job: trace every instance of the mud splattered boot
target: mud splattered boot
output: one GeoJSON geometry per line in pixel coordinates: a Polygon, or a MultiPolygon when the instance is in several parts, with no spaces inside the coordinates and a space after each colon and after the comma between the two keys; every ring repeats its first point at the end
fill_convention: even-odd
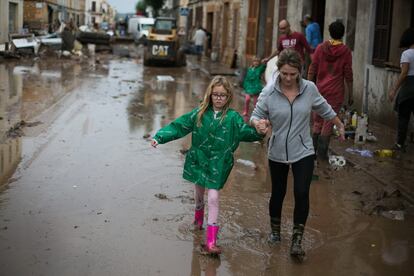
{"type": "Polygon", "coordinates": [[[194,221],[193,223],[196,230],[201,230],[203,229],[204,213],[204,207],[199,208],[201,209],[197,209],[195,210],[194,221]]]}
{"type": "Polygon", "coordinates": [[[299,261],[302,261],[305,255],[305,251],[303,249],[301,244],[303,236],[304,230],[304,225],[302,224],[295,224],[293,228],[292,241],[291,247],[290,250],[290,254],[292,257],[296,257],[299,261]]]}
{"type": "Polygon", "coordinates": [[[217,235],[219,230],[219,226],[215,224],[213,225],[209,225],[207,226],[206,235],[206,242],[203,246],[202,244],[202,249],[203,253],[211,255],[218,255],[222,252],[221,251],[220,247],[217,246],[217,235]]]}
{"type": "Polygon", "coordinates": [[[279,218],[274,217],[270,217],[270,219],[271,233],[269,234],[268,241],[271,244],[275,244],[280,242],[281,241],[281,237],[280,233],[281,229],[281,219],[279,218]]]}

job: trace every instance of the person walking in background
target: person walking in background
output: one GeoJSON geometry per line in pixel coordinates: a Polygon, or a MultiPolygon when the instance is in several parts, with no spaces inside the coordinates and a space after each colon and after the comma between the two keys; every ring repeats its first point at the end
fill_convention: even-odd
{"type": "MultiPolygon", "coordinates": [[[[352,55],[351,51],[342,41],[342,37],[344,36],[345,28],[341,22],[335,21],[329,25],[329,32],[332,39],[326,41],[318,46],[314,54],[312,62],[310,66],[307,79],[312,81],[316,81],[316,85],[320,93],[328,102],[337,114],[344,103],[346,86],[348,95],[348,104],[350,107],[353,103],[353,82],[352,55]]],[[[325,120],[319,115],[314,112],[313,119],[313,144],[319,158],[325,161],[328,157],[328,152],[333,123],[325,120]]]]}
{"type": "Polygon", "coordinates": [[[192,132],[192,145],[186,156],[183,175],[185,179],[195,184],[195,208],[194,223],[197,229],[202,229],[204,217],[204,197],[205,189],[208,189],[208,223],[206,233],[206,242],[203,247],[204,251],[210,254],[220,254],[221,250],[216,244],[219,228],[218,224],[219,204],[219,190],[223,188],[233,166],[233,154],[241,141],[251,142],[260,140],[264,137],[257,133],[255,129],[245,123],[241,115],[229,107],[233,97],[233,90],[228,80],[221,76],[216,76],[210,82],[200,106],[183,115],[158,131],[151,142],[153,147],[182,137],[192,132]]]}
{"type": "Polygon", "coordinates": [[[281,218],[283,202],[286,192],[289,168],[291,167],[293,172],[294,197],[295,203],[293,221],[294,222],[290,255],[302,258],[305,254],[301,244],[309,211],[309,192],[314,166],[314,151],[310,134],[310,127],[309,123],[311,111],[315,111],[325,119],[329,120],[337,126],[342,139],[344,139],[344,126],[332,108],[321,95],[313,82],[305,80],[301,77],[302,61],[299,53],[291,49],[286,49],[281,52],[278,58],[277,66],[280,72],[277,78],[265,87],[261,93],[257,104],[251,116],[251,123],[259,133],[266,134],[271,127],[272,131],[268,148],[269,167],[272,185],[272,190],[269,204],[269,208],[271,232],[269,236],[269,242],[273,244],[281,241],[281,218]]]}
{"type": "Polygon", "coordinates": [[[255,107],[257,100],[258,96],[263,88],[262,79],[263,74],[266,68],[266,65],[261,63],[260,59],[258,57],[254,57],[252,61],[252,65],[247,69],[246,75],[243,82],[243,86],[245,94],[245,101],[243,113],[244,117],[248,115],[250,102],[251,97],[253,97],[253,102],[255,107]]]}
{"type": "Polygon", "coordinates": [[[206,52],[208,56],[210,56],[212,49],[212,33],[206,29],[204,28],[202,28],[206,35],[207,43],[207,50],[206,52]]]}
{"type": "Polygon", "coordinates": [[[414,113],[414,28],[410,28],[405,30],[401,37],[399,48],[406,48],[402,53],[400,61],[401,71],[400,75],[396,83],[389,91],[389,100],[392,102],[395,98],[395,109],[398,113],[398,125],[397,140],[394,146],[395,150],[405,151],[405,144],[411,113],[414,113]]]}
{"type": "Polygon", "coordinates": [[[193,40],[194,41],[197,58],[198,61],[201,61],[201,57],[203,52],[203,48],[206,38],[206,34],[201,26],[198,26],[198,28],[194,35],[193,40]]]}
{"type": "Polygon", "coordinates": [[[279,30],[280,36],[277,45],[277,49],[268,57],[262,60],[263,62],[267,62],[283,50],[285,49],[292,48],[297,51],[300,55],[302,61],[305,61],[305,55],[309,54],[311,53],[311,49],[305,37],[302,33],[291,30],[289,20],[284,19],[279,22],[279,30]]]}
{"type": "Polygon", "coordinates": [[[304,16],[303,22],[306,27],[305,26],[305,31],[306,39],[309,45],[312,50],[312,52],[314,52],[316,48],[322,41],[321,33],[319,24],[317,22],[313,22],[311,16],[308,14],[304,16]]]}

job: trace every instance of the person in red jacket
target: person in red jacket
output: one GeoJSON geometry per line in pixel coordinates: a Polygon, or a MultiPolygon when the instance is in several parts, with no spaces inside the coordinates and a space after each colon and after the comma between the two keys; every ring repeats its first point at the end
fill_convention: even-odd
{"type": "MultiPolygon", "coordinates": [[[[318,46],[315,51],[308,73],[308,80],[316,81],[316,85],[322,95],[332,107],[337,114],[344,103],[345,95],[345,90],[348,90],[348,103],[350,107],[353,103],[353,82],[352,59],[351,51],[347,46],[343,44],[342,39],[344,35],[345,29],[344,25],[339,21],[335,21],[329,25],[329,32],[332,39],[326,41],[318,46]]],[[[324,121],[318,114],[313,114],[313,142],[317,156],[323,160],[327,160],[329,143],[333,125],[330,121],[324,121]]]]}
{"type": "Polygon", "coordinates": [[[279,54],[283,50],[288,48],[292,48],[296,50],[300,54],[302,61],[305,61],[305,55],[308,54],[309,56],[312,51],[307,41],[305,36],[301,33],[294,31],[291,29],[289,21],[284,19],[279,22],[279,30],[280,36],[277,45],[277,49],[268,57],[263,59],[262,62],[266,63],[275,56],[279,54]]]}

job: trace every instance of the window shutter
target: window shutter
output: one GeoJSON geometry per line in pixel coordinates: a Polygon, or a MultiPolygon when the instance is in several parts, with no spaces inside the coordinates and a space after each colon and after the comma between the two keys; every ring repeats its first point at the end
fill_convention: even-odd
{"type": "Polygon", "coordinates": [[[377,0],[376,15],[374,31],[374,42],[372,63],[374,65],[383,67],[385,62],[388,60],[390,40],[391,23],[392,15],[393,0],[377,0]]]}
{"type": "Polygon", "coordinates": [[[275,0],[269,0],[267,5],[266,17],[265,36],[264,54],[266,57],[271,55],[272,51],[273,30],[273,22],[274,12],[275,0]]]}
{"type": "Polygon", "coordinates": [[[255,0],[250,0],[249,3],[248,23],[247,25],[246,46],[246,54],[247,56],[251,56],[256,54],[257,43],[256,43],[258,27],[259,5],[259,1],[255,0]]]}

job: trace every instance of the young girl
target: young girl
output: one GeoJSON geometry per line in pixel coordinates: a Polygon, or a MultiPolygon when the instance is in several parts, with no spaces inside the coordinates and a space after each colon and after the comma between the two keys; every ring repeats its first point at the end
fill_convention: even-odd
{"type": "Polygon", "coordinates": [[[208,223],[206,233],[206,242],[203,248],[208,254],[220,254],[221,250],[216,244],[217,234],[219,230],[218,222],[219,202],[219,191],[224,185],[233,166],[233,154],[241,141],[250,142],[260,140],[263,136],[257,133],[255,129],[246,124],[240,114],[229,107],[233,97],[233,92],[228,80],[221,76],[215,76],[209,85],[200,106],[188,113],[183,115],[158,131],[151,142],[153,147],[182,137],[192,132],[192,145],[186,156],[184,167],[183,178],[195,183],[195,210],[194,223],[198,229],[202,229],[204,217],[204,192],[207,187],[208,194],[208,223]]]}
{"type": "Polygon", "coordinates": [[[243,113],[244,116],[247,116],[248,114],[250,102],[252,96],[254,101],[254,106],[256,106],[258,96],[263,88],[262,79],[262,75],[265,71],[267,65],[261,63],[260,59],[258,57],[254,57],[252,62],[252,66],[250,66],[247,70],[245,78],[243,82],[243,87],[245,91],[245,103],[243,113]]]}

